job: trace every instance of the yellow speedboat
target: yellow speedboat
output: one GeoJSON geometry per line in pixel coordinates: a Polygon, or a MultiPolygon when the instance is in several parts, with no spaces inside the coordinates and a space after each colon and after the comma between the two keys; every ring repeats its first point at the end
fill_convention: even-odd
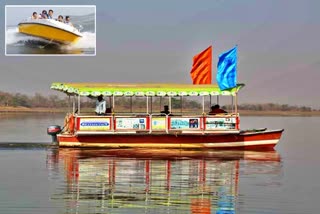
{"type": "Polygon", "coordinates": [[[64,44],[68,44],[73,43],[80,39],[82,35],[79,30],[74,27],[58,21],[51,19],[39,19],[31,20],[33,19],[29,19],[23,21],[18,24],[19,28],[19,32],[28,35],[45,39],[51,41],[49,42],[54,42],[64,44]]]}

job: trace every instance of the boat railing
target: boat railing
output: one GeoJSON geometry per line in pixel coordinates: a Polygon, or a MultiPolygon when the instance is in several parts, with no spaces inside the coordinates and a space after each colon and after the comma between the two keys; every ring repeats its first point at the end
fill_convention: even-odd
{"type": "Polygon", "coordinates": [[[96,115],[76,115],[75,122],[75,132],[92,133],[128,133],[132,132],[139,133],[158,133],[156,132],[175,133],[179,132],[190,133],[199,133],[214,132],[239,131],[239,115],[237,114],[202,115],[176,115],[170,114],[148,113],[122,113],[121,115],[113,114],[100,116],[96,115]]]}

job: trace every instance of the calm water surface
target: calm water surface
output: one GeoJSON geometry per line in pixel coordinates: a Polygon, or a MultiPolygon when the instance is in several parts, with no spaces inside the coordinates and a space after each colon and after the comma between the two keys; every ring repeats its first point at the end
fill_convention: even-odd
{"type": "Polygon", "coordinates": [[[60,149],[50,146],[50,137],[46,135],[46,126],[54,124],[61,124],[65,115],[50,115],[0,116],[0,213],[10,214],[15,213],[118,213],[214,213],[225,214],[236,213],[253,214],[270,213],[278,214],[285,213],[320,213],[319,197],[320,199],[319,141],[318,136],[320,121],[318,117],[241,117],[242,128],[284,128],[285,132],[275,151],[268,152],[202,151],[160,150],[90,150],[60,149]]]}

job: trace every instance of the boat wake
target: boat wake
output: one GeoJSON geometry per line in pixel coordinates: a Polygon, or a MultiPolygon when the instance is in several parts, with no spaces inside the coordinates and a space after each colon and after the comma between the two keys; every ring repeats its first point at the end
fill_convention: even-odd
{"type": "Polygon", "coordinates": [[[39,49],[51,49],[49,50],[55,49],[60,53],[67,52],[67,53],[71,52],[76,51],[76,53],[80,52],[85,52],[88,50],[94,50],[96,46],[96,37],[95,33],[89,32],[82,32],[83,36],[83,37],[79,39],[76,43],[68,45],[65,45],[56,43],[43,39],[22,34],[18,32],[18,27],[12,27],[7,29],[6,34],[6,44],[7,46],[20,47],[25,47],[39,49]]]}
{"type": "Polygon", "coordinates": [[[53,148],[57,146],[51,143],[39,142],[40,143],[28,142],[0,142],[0,150],[11,149],[36,149],[53,148]]]}

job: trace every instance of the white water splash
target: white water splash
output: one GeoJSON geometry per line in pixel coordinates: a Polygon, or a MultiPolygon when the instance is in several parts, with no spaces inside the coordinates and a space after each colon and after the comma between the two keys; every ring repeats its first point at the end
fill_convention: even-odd
{"type": "Polygon", "coordinates": [[[63,48],[78,49],[84,49],[95,48],[96,46],[96,34],[91,32],[82,32],[83,36],[83,37],[79,39],[76,43],[63,47],[63,48]]]}
{"type": "MultiPolygon", "coordinates": [[[[6,32],[6,44],[9,45],[20,46],[25,45],[22,43],[31,39],[35,39],[35,37],[28,36],[20,33],[18,32],[18,28],[16,27],[11,27],[13,28],[8,28],[6,32]]],[[[43,39],[39,38],[39,41],[46,41],[43,39]]]]}

